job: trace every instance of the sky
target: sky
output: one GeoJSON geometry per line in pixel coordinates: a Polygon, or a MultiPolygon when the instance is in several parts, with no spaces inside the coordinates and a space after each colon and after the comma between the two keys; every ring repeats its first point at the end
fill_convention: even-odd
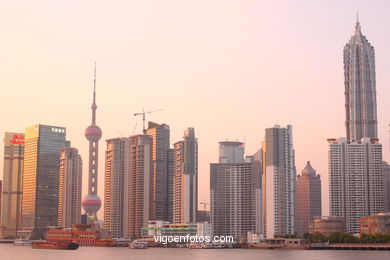
{"type": "Polygon", "coordinates": [[[328,214],[327,138],[345,136],[344,82],[342,52],[353,33],[358,11],[363,33],[375,48],[379,138],[383,145],[383,159],[389,161],[389,135],[388,131],[390,104],[390,76],[388,72],[390,65],[390,17],[388,13],[390,2],[384,0],[364,1],[313,1],[309,0],[283,1],[183,0],[73,1],[9,1],[1,0],[0,21],[0,135],[7,131],[23,132],[27,126],[41,123],[67,127],[67,138],[81,153],[83,160],[83,196],[87,191],[88,143],[84,136],[84,130],[90,124],[93,81],[93,65],[97,61],[97,124],[102,128],[103,134],[100,144],[99,167],[99,195],[103,201],[105,139],[142,133],[142,119],[132,114],[145,110],[164,109],[148,116],[147,120],[169,124],[171,131],[171,144],[182,139],[186,127],[194,127],[199,144],[199,202],[209,201],[209,164],[218,161],[218,141],[245,141],[247,155],[253,155],[262,145],[265,129],[276,125],[293,125],[293,138],[298,174],[309,160],[322,178],[323,214],[328,214]]]}

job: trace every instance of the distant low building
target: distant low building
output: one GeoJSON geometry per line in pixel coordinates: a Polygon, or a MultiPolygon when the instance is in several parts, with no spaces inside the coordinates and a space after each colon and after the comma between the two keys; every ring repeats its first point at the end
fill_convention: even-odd
{"type": "Polygon", "coordinates": [[[312,226],[311,230],[313,234],[314,233],[318,232],[326,236],[329,236],[330,234],[337,233],[345,233],[345,223],[343,218],[341,217],[327,216],[323,216],[323,217],[315,219],[312,222],[312,226]]]}
{"type": "Polygon", "coordinates": [[[361,218],[360,221],[360,234],[390,234],[390,212],[386,213],[381,213],[375,214],[365,218],[361,218]]]}
{"type": "Polygon", "coordinates": [[[186,224],[186,223],[181,224],[181,223],[170,224],[169,222],[165,221],[149,221],[148,226],[143,228],[142,236],[145,238],[147,237],[160,236],[184,236],[188,235],[193,236],[197,235],[198,236],[211,236],[211,225],[207,222],[202,222],[186,224]]]}

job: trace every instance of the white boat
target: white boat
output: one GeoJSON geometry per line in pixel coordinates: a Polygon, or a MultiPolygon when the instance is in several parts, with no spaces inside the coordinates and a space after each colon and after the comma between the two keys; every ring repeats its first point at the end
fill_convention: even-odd
{"type": "Polygon", "coordinates": [[[30,246],[32,245],[32,241],[31,241],[27,239],[16,239],[13,244],[15,246],[30,246]]]}
{"type": "Polygon", "coordinates": [[[149,243],[148,242],[134,241],[130,243],[129,244],[129,249],[147,249],[149,245],[149,243]]]}

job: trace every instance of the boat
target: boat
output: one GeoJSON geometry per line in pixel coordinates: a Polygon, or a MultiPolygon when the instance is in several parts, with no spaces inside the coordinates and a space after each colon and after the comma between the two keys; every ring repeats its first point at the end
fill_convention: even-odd
{"type": "Polygon", "coordinates": [[[129,249],[147,249],[149,244],[148,242],[134,241],[129,244],[129,249]]]}
{"type": "Polygon", "coordinates": [[[74,250],[78,249],[79,245],[79,244],[72,242],[56,242],[58,243],[52,242],[33,242],[32,244],[32,248],[35,249],[55,249],[70,250],[74,250]]]}
{"type": "Polygon", "coordinates": [[[32,241],[31,241],[27,239],[16,239],[13,244],[15,246],[30,246],[32,245],[32,241]]]}

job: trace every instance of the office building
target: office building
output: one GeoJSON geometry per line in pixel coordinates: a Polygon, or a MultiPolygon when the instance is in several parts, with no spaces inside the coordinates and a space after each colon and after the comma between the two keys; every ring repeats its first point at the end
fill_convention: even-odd
{"type": "Polygon", "coordinates": [[[352,234],[359,233],[359,219],[378,213],[383,211],[383,184],[382,161],[382,146],[377,139],[372,139],[368,137],[364,137],[361,141],[349,141],[345,138],[335,139],[328,139],[329,147],[329,160],[328,164],[329,174],[330,216],[343,217],[346,225],[346,231],[352,234]]]}
{"type": "Polygon", "coordinates": [[[173,197],[173,223],[195,223],[196,219],[198,200],[197,201],[198,181],[198,145],[197,140],[195,137],[195,133],[194,128],[189,128],[185,131],[183,140],[174,144],[174,164],[173,197]]]}
{"type": "Polygon", "coordinates": [[[297,175],[296,190],[296,211],[295,215],[296,221],[296,232],[299,236],[310,232],[310,226],[315,217],[322,216],[321,203],[321,182],[320,175],[317,174],[315,170],[308,161],[306,167],[302,170],[301,175],[297,175]]]}
{"type": "Polygon", "coordinates": [[[267,128],[265,132],[265,140],[262,147],[263,160],[262,190],[263,196],[263,227],[265,237],[269,239],[278,236],[290,235],[296,232],[294,228],[295,198],[295,185],[296,177],[295,158],[293,146],[292,126],[288,125],[284,128],[277,125],[271,128],[267,128]]]}
{"type": "Polygon", "coordinates": [[[58,226],[64,228],[71,228],[75,224],[80,224],[81,222],[82,177],[82,160],[76,148],[66,147],[61,150],[60,161],[59,184],[58,216],[58,226]]]}
{"type": "Polygon", "coordinates": [[[36,125],[26,128],[25,141],[23,176],[22,220],[22,229],[20,233],[35,239],[43,238],[48,226],[56,226],[58,219],[58,203],[59,181],[60,156],[61,150],[66,144],[66,128],[46,125],[36,125]]]}
{"type": "MultiPolygon", "coordinates": [[[[237,156],[229,158],[222,161],[228,163],[214,163],[210,164],[210,172],[211,222],[213,235],[232,235],[236,240],[245,239],[248,231],[260,232],[261,222],[259,210],[261,201],[261,162],[255,161],[254,157],[249,157],[245,160],[237,156]]],[[[229,144],[226,142],[221,142],[219,147],[223,146],[230,150],[243,150],[243,143],[237,142],[233,142],[229,144]]],[[[220,149],[220,158],[225,157],[226,153],[225,149],[220,149]]]]}
{"type": "Polygon", "coordinates": [[[157,124],[153,122],[149,122],[148,125],[147,134],[152,137],[152,209],[150,217],[150,220],[162,220],[167,221],[169,217],[168,209],[173,207],[169,205],[173,202],[169,200],[169,194],[173,191],[168,189],[173,185],[169,185],[170,175],[169,169],[170,137],[170,133],[169,126],[165,124],[157,124]]]}
{"type": "Polygon", "coordinates": [[[6,132],[4,139],[4,150],[3,173],[3,193],[0,192],[0,196],[2,196],[2,202],[0,201],[1,206],[0,207],[1,214],[0,223],[0,234],[2,238],[12,238],[16,237],[17,233],[21,226],[22,195],[22,178],[24,154],[24,144],[25,142],[23,133],[16,133],[6,132]]]}

